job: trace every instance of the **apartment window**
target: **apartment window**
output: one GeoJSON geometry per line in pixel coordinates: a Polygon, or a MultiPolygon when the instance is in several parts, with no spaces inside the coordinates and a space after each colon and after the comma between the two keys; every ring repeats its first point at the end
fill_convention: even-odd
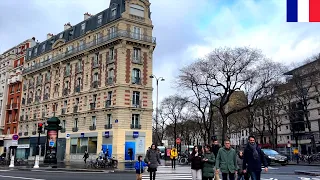
{"type": "Polygon", "coordinates": [[[287,140],[290,140],[290,138],[291,137],[287,136],[287,140]]]}
{"type": "Polygon", "coordinates": [[[111,11],[111,16],[116,16],[116,8],[113,8],[111,11]]]}
{"type": "Polygon", "coordinates": [[[64,103],[63,107],[66,108],[67,106],[67,100],[65,100],[64,103]]]}
{"type": "Polygon", "coordinates": [[[133,60],[136,61],[140,61],[141,53],[141,49],[137,48],[134,48],[133,55],[133,60]]]}
{"type": "Polygon", "coordinates": [[[35,47],[34,50],[34,54],[37,55],[37,47],[35,47]]]}
{"type": "Polygon", "coordinates": [[[282,136],[280,136],[280,141],[282,141],[282,136]]]}
{"type": "Polygon", "coordinates": [[[77,67],[79,71],[80,70],[82,69],[81,63],[81,61],[80,59],[77,63],[77,67]]]}
{"type": "Polygon", "coordinates": [[[98,58],[99,54],[97,52],[94,56],[93,61],[93,65],[95,65],[93,66],[98,65],[98,58]]]}
{"type": "Polygon", "coordinates": [[[97,72],[96,72],[93,77],[93,81],[98,81],[99,77],[97,72]]]}
{"type": "Polygon", "coordinates": [[[28,52],[28,56],[30,57],[32,53],[32,51],[30,49],[28,52]]]}
{"type": "Polygon", "coordinates": [[[78,128],[78,118],[75,118],[74,121],[74,128],[78,128]]]}
{"type": "Polygon", "coordinates": [[[94,94],[93,97],[93,103],[96,103],[97,99],[97,94],[94,94]]]}
{"type": "Polygon", "coordinates": [[[64,83],[65,86],[64,86],[67,90],[69,87],[69,81],[65,81],[65,85],[64,83]]]}
{"type": "Polygon", "coordinates": [[[69,74],[70,72],[70,64],[69,62],[66,66],[66,74],[69,74]]]}
{"type": "Polygon", "coordinates": [[[46,51],[45,50],[46,44],[43,44],[42,47],[42,52],[46,51]]]}
{"type": "Polygon", "coordinates": [[[11,134],[10,131],[10,127],[8,127],[7,130],[7,134],[11,134]]]}
{"type": "Polygon", "coordinates": [[[18,82],[17,87],[17,92],[20,92],[20,84],[18,82]]]}
{"type": "Polygon", "coordinates": [[[107,114],[107,123],[106,121],[107,125],[111,125],[112,123],[112,114],[107,114]]]}
{"type": "Polygon", "coordinates": [[[131,4],[130,7],[130,14],[141,17],[144,17],[144,7],[143,7],[139,5],[131,4]]]}
{"type": "Polygon", "coordinates": [[[141,71],[139,69],[135,68],[134,68],[132,72],[132,83],[135,84],[140,84],[141,71]]]}
{"type": "Polygon", "coordinates": [[[75,104],[78,105],[79,103],[79,98],[76,98],[76,100],[75,104]]]}
{"type": "Polygon", "coordinates": [[[98,18],[97,23],[99,27],[102,23],[102,14],[100,15],[98,15],[98,18]]]}
{"type": "Polygon", "coordinates": [[[92,116],[91,125],[95,127],[96,125],[96,116],[92,116]]]}
{"type": "Polygon", "coordinates": [[[287,125],[286,127],[287,131],[289,128],[287,125]]]}
{"type": "Polygon", "coordinates": [[[84,40],[80,40],[79,43],[79,50],[82,50],[84,45],[84,40]]]}
{"type": "Polygon", "coordinates": [[[49,92],[49,87],[47,86],[45,90],[45,94],[48,94],[49,92]]]}
{"type": "Polygon", "coordinates": [[[285,116],[285,119],[288,119],[288,116],[285,116]]]}
{"type": "Polygon", "coordinates": [[[36,131],[37,129],[37,124],[35,122],[33,129],[33,131],[36,131]]]}
{"type": "Polygon", "coordinates": [[[133,98],[132,103],[132,105],[135,106],[139,106],[140,104],[140,92],[136,91],[133,91],[133,95],[132,100],[133,98]]]}
{"type": "Polygon", "coordinates": [[[84,33],[85,31],[86,24],[84,23],[82,23],[81,26],[81,33],[84,33]]]}
{"type": "Polygon", "coordinates": [[[279,126],[279,131],[281,131],[281,126],[279,126]]]}
{"type": "Polygon", "coordinates": [[[22,124],[21,126],[20,124],[19,132],[22,132],[23,130],[22,124]]]}
{"type": "Polygon", "coordinates": [[[62,120],[62,125],[61,123],[62,129],[66,129],[66,120],[62,120]]]}
{"type": "Polygon", "coordinates": [[[76,84],[77,86],[81,86],[81,80],[80,76],[77,80],[76,84]]]}
{"type": "Polygon", "coordinates": [[[107,96],[107,100],[111,100],[112,98],[112,91],[109,91],[107,96]]]}
{"type": "Polygon", "coordinates": [[[114,59],[114,48],[110,48],[109,51],[109,59],[112,60],[114,59]]]}
{"type": "Polygon", "coordinates": [[[59,36],[60,39],[63,38],[63,34],[62,32],[59,36]]]}
{"type": "Polygon", "coordinates": [[[140,39],[141,30],[140,27],[134,27],[133,30],[133,35],[135,39],[140,39]]]}
{"type": "Polygon", "coordinates": [[[29,125],[26,125],[26,131],[28,134],[29,129],[29,125]]]}
{"type": "Polygon", "coordinates": [[[116,29],[115,26],[112,26],[109,30],[110,36],[111,38],[115,37],[116,33],[116,29]]]}
{"type": "Polygon", "coordinates": [[[136,126],[140,125],[140,115],[138,114],[132,114],[132,125],[136,126]]]}
{"type": "Polygon", "coordinates": [[[72,44],[71,46],[70,44],[67,48],[67,52],[71,52],[73,48],[72,44]]]}
{"type": "Polygon", "coordinates": [[[54,92],[58,92],[59,90],[59,85],[57,83],[54,88],[54,92]]]}

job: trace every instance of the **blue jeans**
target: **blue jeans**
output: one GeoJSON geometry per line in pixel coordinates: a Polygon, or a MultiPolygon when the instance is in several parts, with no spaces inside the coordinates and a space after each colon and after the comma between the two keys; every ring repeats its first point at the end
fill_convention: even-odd
{"type": "Polygon", "coordinates": [[[252,171],[254,172],[249,172],[252,180],[260,180],[261,178],[261,171],[252,171]]]}

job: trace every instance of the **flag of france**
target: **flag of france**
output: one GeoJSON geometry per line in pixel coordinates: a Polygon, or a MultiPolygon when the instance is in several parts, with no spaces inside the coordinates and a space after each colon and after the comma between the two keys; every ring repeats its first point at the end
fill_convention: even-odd
{"type": "Polygon", "coordinates": [[[320,22],[320,0],[287,0],[287,22],[320,22]]]}

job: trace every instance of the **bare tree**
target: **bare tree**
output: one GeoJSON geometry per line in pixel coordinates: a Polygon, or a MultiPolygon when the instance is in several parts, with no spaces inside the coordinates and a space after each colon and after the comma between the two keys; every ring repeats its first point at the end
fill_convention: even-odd
{"type": "Polygon", "coordinates": [[[182,69],[177,83],[182,87],[189,89],[193,94],[196,101],[192,101],[198,108],[203,117],[202,116],[203,122],[211,123],[211,117],[207,118],[206,114],[210,106],[217,108],[222,118],[222,122],[223,126],[222,130],[223,142],[227,133],[228,121],[228,117],[233,114],[240,112],[254,105],[255,100],[260,97],[262,91],[269,86],[269,84],[278,79],[281,72],[281,65],[265,58],[259,50],[245,47],[238,48],[220,48],[216,49],[204,58],[182,69]],[[231,110],[227,106],[231,96],[237,91],[245,91],[248,101],[246,105],[242,107],[234,108],[231,110]],[[212,103],[213,99],[218,99],[218,103],[212,103]]]}
{"type": "Polygon", "coordinates": [[[157,144],[158,145],[162,144],[162,140],[164,139],[165,133],[165,129],[167,124],[169,120],[168,117],[164,116],[164,114],[161,106],[158,111],[158,116],[159,114],[158,121],[155,120],[155,117],[153,117],[153,142],[157,144]],[[156,124],[157,122],[157,126],[156,124]]]}
{"type": "Polygon", "coordinates": [[[176,138],[177,140],[177,123],[181,122],[183,114],[183,112],[186,106],[187,102],[188,101],[184,98],[178,95],[174,95],[172,96],[166,97],[161,103],[162,110],[164,118],[166,118],[168,119],[168,123],[173,124],[174,141],[174,143],[176,138]]]}

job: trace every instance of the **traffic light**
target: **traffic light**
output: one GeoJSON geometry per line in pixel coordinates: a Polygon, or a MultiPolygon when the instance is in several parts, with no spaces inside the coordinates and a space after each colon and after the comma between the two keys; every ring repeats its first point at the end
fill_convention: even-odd
{"type": "Polygon", "coordinates": [[[38,133],[42,133],[43,131],[43,124],[42,123],[38,123],[38,133]]]}

